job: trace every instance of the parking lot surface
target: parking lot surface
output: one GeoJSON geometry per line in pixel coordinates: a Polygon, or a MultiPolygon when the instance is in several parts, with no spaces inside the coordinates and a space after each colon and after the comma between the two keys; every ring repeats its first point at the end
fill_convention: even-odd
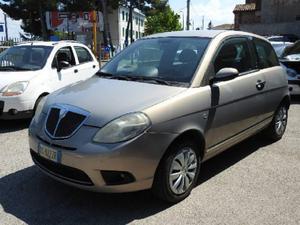
{"type": "Polygon", "coordinates": [[[259,135],[255,136],[232,148],[205,163],[202,168],[199,184],[192,192],[189,198],[175,205],[166,204],[154,198],[149,191],[125,194],[107,194],[93,193],[80,190],[61,184],[42,174],[32,162],[30,157],[27,140],[27,129],[30,121],[0,121],[0,225],[25,224],[120,224],[225,224],[276,224],[300,225],[300,99],[294,99],[289,114],[289,121],[286,133],[281,141],[274,143],[265,140],[259,135]]]}

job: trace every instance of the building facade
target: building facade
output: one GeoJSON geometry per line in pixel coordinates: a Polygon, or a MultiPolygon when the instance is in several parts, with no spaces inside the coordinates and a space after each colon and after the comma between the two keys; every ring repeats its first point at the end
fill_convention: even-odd
{"type": "MultiPolygon", "coordinates": [[[[117,50],[121,50],[125,48],[126,31],[129,18],[129,9],[125,7],[121,6],[118,9],[114,10],[109,13],[109,20],[111,36],[113,44],[117,50]]],[[[133,13],[133,36],[134,40],[136,40],[144,36],[145,28],[145,15],[138,10],[136,8],[133,13]]],[[[130,42],[130,32],[129,34],[129,44],[130,42]]]]}
{"type": "Polygon", "coordinates": [[[262,35],[294,34],[300,37],[300,0],[246,0],[245,4],[240,4],[236,6],[234,10],[235,18],[235,29],[245,31],[256,33],[262,35]]]}

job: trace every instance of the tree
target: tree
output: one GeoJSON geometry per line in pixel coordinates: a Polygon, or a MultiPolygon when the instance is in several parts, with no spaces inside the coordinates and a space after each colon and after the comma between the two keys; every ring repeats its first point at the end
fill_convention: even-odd
{"type": "Polygon", "coordinates": [[[16,20],[22,20],[22,24],[21,26],[24,31],[31,34],[38,36],[42,36],[46,40],[48,36],[47,27],[46,29],[45,12],[48,10],[56,9],[58,1],[56,0],[46,0],[42,1],[30,0],[3,0],[4,4],[0,2],[0,6],[2,10],[6,13],[12,18],[16,20]]]}
{"type": "Polygon", "coordinates": [[[166,6],[164,11],[156,13],[150,16],[148,16],[146,21],[145,28],[145,33],[148,35],[156,33],[172,31],[177,31],[182,30],[182,28],[179,20],[180,16],[173,11],[170,7],[171,6],[166,6]]]}

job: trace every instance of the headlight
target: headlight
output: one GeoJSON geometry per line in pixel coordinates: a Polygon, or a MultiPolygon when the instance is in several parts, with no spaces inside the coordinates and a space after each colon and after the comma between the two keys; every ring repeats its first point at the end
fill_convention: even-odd
{"type": "Polygon", "coordinates": [[[116,143],[126,141],[131,139],[139,135],[147,129],[150,125],[151,124],[150,119],[144,114],[139,112],[137,113],[133,113],[125,115],[111,122],[102,128],[98,132],[93,139],[94,142],[101,143],[116,143]]]}
{"type": "Polygon", "coordinates": [[[25,91],[28,86],[29,82],[27,81],[19,81],[21,82],[16,82],[12,84],[7,86],[3,89],[1,91],[3,96],[16,96],[21,94],[25,91]]]}
{"type": "Polygon", "coordinates": [[[37,105],[35,111],[34,118],[32,119],[36,122],[39,122],[40,116],[42,112],[42,111],[47,99],[47,96],[46,96],[42,98],[37,105]]]}

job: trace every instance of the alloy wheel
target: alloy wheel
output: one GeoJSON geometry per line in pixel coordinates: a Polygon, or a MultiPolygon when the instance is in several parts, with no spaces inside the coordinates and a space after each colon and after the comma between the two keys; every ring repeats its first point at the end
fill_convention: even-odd
{"type": "Polygon", "coordinates": [[[193,149],[191,148],[185,148],[177,154],[174,158],[171,164],[170,172],[169,173],[169,182],[170,188],[174,194],[179,195],[180,195],[186,192],[193,183],[196,176],[197,170],[198,165],[197,156],[193,149]]]}
{"type": "Polygon", "coordinates": [[[287,124],[287,109],[283,106],[281,106],[277,113],[275,117],[275,129],[277,134],[281,136],[285,131],[287,124]]]}

